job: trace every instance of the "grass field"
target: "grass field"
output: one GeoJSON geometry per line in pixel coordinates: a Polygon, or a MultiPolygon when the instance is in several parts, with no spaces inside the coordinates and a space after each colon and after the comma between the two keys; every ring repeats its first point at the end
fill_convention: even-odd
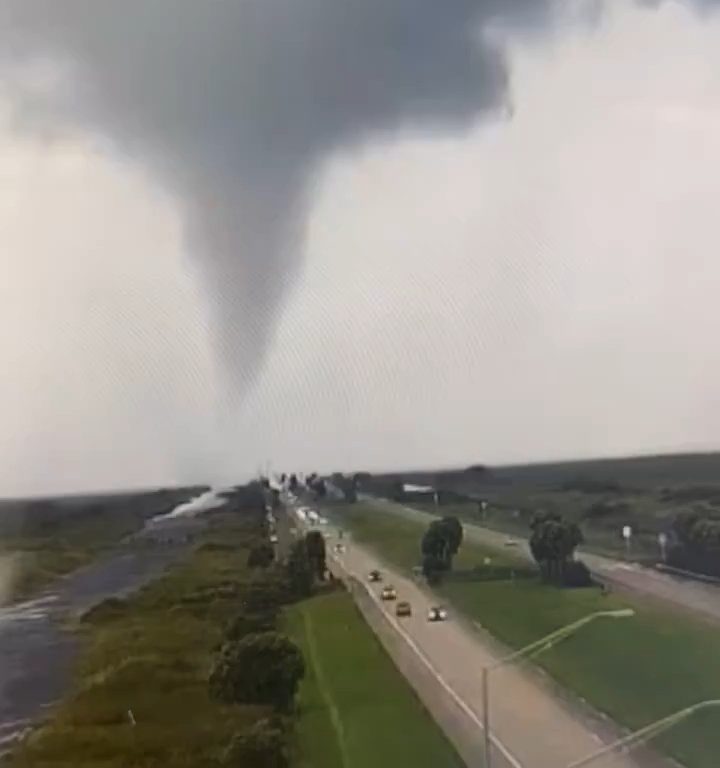
{"type": "Polygon", "coordinates": [[[344,592],[335,592],[314,598],[290,608],[287,618],[289,631],[302,648],[308,668],[300,693],[299,737],[302,756],[300,768],[397,768],[402,765],[417,768],[459,768],[461,763],[442,733],[426,712],[408,684],[397,670],[357,610],[350,596],[344,592]]]}
{"type": "Polygon", "coordinates": [[[482,472],[444,470],[372,476],[366,488],[383,496],[391,494],[391,487],[399,482],[429,485],[460,503],[452,512],[449,506],[446,512],[478,521],[478,499],[485,499],[489,504],[484,524],[497,530],[514,533],[527,531],[529,521],[536,510],[553,511],[581,524],[588,549],[622,558],[627,555],[621,533],[623,525],[630,524],[634,530],[631,559],[656,562],[660,555],[657,538],[659,531],[668,532],[677,513],[692,509],[701,511],[704,517],[720,518],[720,453],[701,454],[667,455],[513,466],[486,467],[482,472]]]}
{"type": "Polygon", "coordinates": [[[10,570],[12,578],[7,594],[0,596],[5,599],[16,599],[30,595],[59,577],[90,562],[114,547],[125,537],[139,530],[150,517],[170,511],[176,505],[198,493],[200,489],[179,489],[100,497],[0,503],[0,555],[4,555],[13,566],[10,570]]]}
{"type": "Polygon", "coordinates": [[[246,552],[241,547],[242,541],[230,525],[224,524],[221,530],[207,534],[208,543],[222,545],[199,548],[189,560],[111,610],[99,611],[81,625],[83,647],[72,692],[51,712],[47,724],[31,735],[24,747],[19,747],[9,763],[14,768],[127,768],[131,766],[162,766],[166,768],[199,768],[213,765],[235,730],[258,717],[257,709],[243,706],[224,707],[209,699],[207,692],[207,674],[226,621],[237,609],[235,600],[225,598],[193,600],[192,596],[244,577],[246,552]],[[131,708],[138,725],[131,728],[126,711],[131,708]]]}
{"type": "MultiPolygon", "coordinates": [[[[631,606],[636,612],[635,618],[597,621],[536,660],[560,683],[620,723],[634,729],[688,705],[710,698],[720,698],[720,629],[690,618],[615,596],[603,597],[597,589],[563,590],[541,584],[533,573],[515,569],[515,562],[509,553],[495,551],[490,579],[466,573],[467,566],[482,561],[489,551],[470,542],[463,546],[454,566],[459,573],[439,588],[443,596],[511,647],[519,647],[561,626],[596,611],[631,606]]],[[[355,538],[375,548],[386,559],[406,569],[415,564],[423,525],[360,505],[335,507],[335,517],[342,519],[355,538]]],[[[690,768],[716,768],[720,751],[720,711],[716,710],[674,728],[656,741],[656,745],[690,768]]],[[[502,671],[498,671],[496,685],[502,686],[502,671]]]]}

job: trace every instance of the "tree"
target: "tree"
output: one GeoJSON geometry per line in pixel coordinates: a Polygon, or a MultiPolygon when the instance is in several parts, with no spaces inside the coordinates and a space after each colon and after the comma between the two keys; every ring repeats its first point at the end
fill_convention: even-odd
{"type": "Polygon", "coordinates": [[[286,731],[277,719],[264,718],[258,721],[246,730],[235,734],[230,744],[225,751],[222,758],[222,765],[228,768],[246,768],[250,766],[254,768],[287,768],[289,764],[289,756],[288,743],[286,731]]]}
{"type": "Polygon", "coordinates": [[[305,541],[307,556],[311,570],[319,580],[324,580],[325,573],[327,568],[326,563],[326,549],[325,540],[322,534],[318,531],[310,531],[306,534],[305,541]]]}
{"type": "Polygon", "coordinates": [[[445,534],[447,540],[449,553],[451,557],[457,554],[463,540],[463,529],[459,520],[453,516],[446,516],[441,521],[445,534]]]}
{"type": "Polygon", "coordinates": [[[269,613],[275,615],[283,604],[288,601],[289,596],[287,586],[280,573],[273,568],[262,572],[245,586],[241,599],[244,611],[250,614],[269,613]]]}
{"type": "Polygon", "coordinates": [[[245,613],[239,614],[228,623],[225,633],[225,637],[226,641],[236,641],[250,634],[261,633],[270,631],[275,628],[276,616],[277,611],[265,611],[267,612],[245,613]]]}
{"type": "Polygon", "coordinates": [[[325,498],[327,494],[327,489],[325,481],[321,478],[315,479],[312,485],[312,489],[315,493],[317,498],[320,499],[325,498]]]}
{"type": "Polygon", "coordinates": [[[273,631],[249,635],[239,640],[227,643],[223,646],[210,675],[209,686],[211,695],[218,700],[227,703],[241,703],[270,705],[283,712],[290,711],[299,683],[305,672],[303,657],[295,644],[285,635],[273,631]]]}
{"type": "Polygon", "coordinates": [[[356,489],[368,487],[372,479],[372,475],[370,473],[362,471],[364,472],[357,472],[353,477],[353,483],[356,489]]]}
{"type": "Polygon", "coordinates": [[[251,548],[248,554],[247,562],[248,568],[265,568],[272,564],[274,560],[274,552],[273,548],[270,544],[263,542],[251,548]]]}
{"type": "Polygon", "coordinates": [[[404,482],[400,479],[392,481],[389,491],[389,495],[392,500],[399,502],[405,500],[405,487],[404,482]]]}
{"type": "Polygon", "coordinates": [[[551,513],[536,515],[531,523],[532,532],[529,543],[532,555],[538,564],[544,578],[550,581],[562,581],[568,563],[571,559],[577,546],[583,541],[582,533],[576,523],[563,520],[559,515],[551,513]]]}
{"type": "Polygon", "coordinates": [[[445,561],[441,558],[434,554],[429,553],[422,556],[422,571],[428,583],[432,585],[437,584],[441,581],[442,575],[446,569],[445,565],[445,561]]]}
{"type": "Polygon", "coordinates": [[[453,557],[458,551],[463,539],[463,529],[457,518],[447,517],[440,520],[434,520],[429,526],[421,541],[422,570],[426,578],[432,583],[439,581],[443,573],[451,569],[453,557]]]}
{"type": "Polygon", "coordinates": [[[300,597],[306,597],[312,592],[313,580],[313,572],[308,555],[307,547],[305,540],[295,541],[290,551],[286,566],[286,573],[289,583],[290,588],[295,596],[300,597]]]}
{"type": "Polygon", "coordinates": [[[453,557],[458,551],[463,539],[463,529],[456,517],[446,517],[431,522],[421,543],[421,550],[423,555],[429,554],[438,558],[444,563],[448,570],[451,566],[453,557]]]}
{"type": "Polygon", "coordinates": [[[298,482],[297,475],[294,473],[290,475],[288,484],[290,491],[294,493],[297,491],[299,483],[298,482]]]}

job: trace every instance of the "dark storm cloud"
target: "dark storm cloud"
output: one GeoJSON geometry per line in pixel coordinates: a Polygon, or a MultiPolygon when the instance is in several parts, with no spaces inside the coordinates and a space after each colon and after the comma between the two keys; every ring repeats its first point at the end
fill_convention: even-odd
{"type": "Polygon", "coordinates": [[[76,130],[100,134],[112,141],[115,150],[141,163],[177,196],[182,204],[190,251],[202,269],[217,318],[217,337],[223,359],[244,381],[252,380],[262,360],[281,296],[299,261],[309,187],[320,160],[336,149],[367,140],[382,132],[412,127],[422,131],[459,128],[483,110],[503,104],[507,79],[501,53],[477,34],[487,22],[502,19],[535,27],[547,14],[544,0],[161,0],[0,0],[0,47],[5,79],[12,87],[26,125],[39,130],[76,130]],[[27,74],[27,64],[60,64],[70,80],[53,88],[41,88],[27,74]]]}

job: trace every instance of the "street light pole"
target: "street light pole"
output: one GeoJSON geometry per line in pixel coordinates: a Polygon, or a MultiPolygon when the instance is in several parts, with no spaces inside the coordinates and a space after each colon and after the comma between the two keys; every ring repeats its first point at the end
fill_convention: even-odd
{"type": "Polygon", "coordinates": [[[482,672],[482,698],[483,716],[485,768],[490,768],[491,741],[490,721],[489,710],[489,684],[488,679],[489,671],[488,667],[483,667],[482,672]]]}
{"type": "Polygon", "coordinates": [[[675,725],[699,711],[705,709],[720,706],[720,698],[701,702],[681,710],[658,720],[634,732],[629,734],[606,746],[570,764],[566,768],[583,768],[598,759],[618,750],[632,746],[653,737],[675,725]]]}
{"type": "Polygon", "coordinates": [[[635,613],[633,609],[623,609],[595,612],[556,630],[544,637],[508,655],[493,663],[482,668],[482,690],[485,768],[491,768],[491,740],[489,704],[489,673],[501,667],[520,659],[549,649],[587,624],[599,618],[622,618],[631,617],[635,613]]]}

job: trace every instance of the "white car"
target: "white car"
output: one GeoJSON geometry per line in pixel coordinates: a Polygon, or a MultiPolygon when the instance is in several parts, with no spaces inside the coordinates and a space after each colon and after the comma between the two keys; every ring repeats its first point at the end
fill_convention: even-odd
{"type": "Polygon", "coordinates": [[[428,621],[433,622],[443,621],[447,619],[447,611],[444,607],[438,606],[432,606],[428,612],[428,621]]]}
{"type": "Polygon", "coordinates": [[[326,525],[328,524],[328,520],[326,518],[322,517],[320,517],[318,521],[320,524],[321,525],[326,525]]]}
{"type": "Polygon", "coordinates": [[[516,547],[518,546],[518,542],[516,540],[511,538],[507,538],[504,543],[504,546],[509,547],[516,547]]]}
{"type": "Polygon", "coordinates": [[[274,544],[278,542],[278,538],[277,535],[273,534],[270,537],[270,542],[274,544]]]}

